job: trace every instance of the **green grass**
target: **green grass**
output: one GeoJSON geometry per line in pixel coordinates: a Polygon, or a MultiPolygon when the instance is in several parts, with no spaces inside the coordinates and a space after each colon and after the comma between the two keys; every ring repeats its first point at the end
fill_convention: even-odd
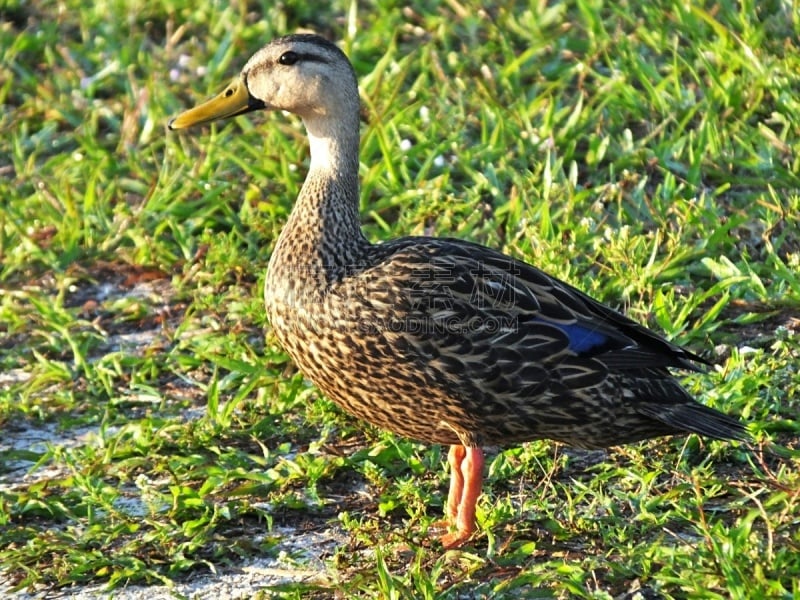
{"type": "Polygon", "coordinates": [[[534,263],[713,359],[715,368],[684,380],[701,401],[748,420],[756,439],[797,449],[800,426],[800,98],[800,6],[795,0],[760,2],[518,2],[426,1],[411,8],[390,2],[336,3],[324,10],[299,2],[249,4],[117,1],[93,3],[10,0],[0,10],[0,362],[0,561],[2,577],[20,589],[52,590],[77,583],[159,583],[279,551],[282,527],[339,528],[350,541],[324,557],[326,571],[313,583],[286,584],[263,596],[394,598],[615,597],[641,587],[645,598],[788,598],[800,596],[800,464],[796,455],[783,457],[695,437],[650,442],[588,455],[541,441],[495,454],[479,506],[480,537],[468,549],[443,553],[428,536],[428,526],[440,516],[447,477],[442,450],[408,442],[354,422],[306,384],[271,336],[260,292],[269,254],[302,182],[308,153],[299,121],[280,115],[255,115],[180,136],[165,129],[168,117],[217,91],[269,38],[307,26],[342,42],[361,78],[365,120],[362,133],[362,209],[367,235],[374,240],[427,232],[479,241],[534,263]],[[11,445],[25,427],[55,432],[62,442],[26,447],[11,445]]]}

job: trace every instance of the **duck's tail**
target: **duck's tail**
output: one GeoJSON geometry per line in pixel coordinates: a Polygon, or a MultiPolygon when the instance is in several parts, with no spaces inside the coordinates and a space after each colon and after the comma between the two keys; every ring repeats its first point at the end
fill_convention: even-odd
{"type": "Polygon", "coordinates": [[[640,407],[641,412],[679,431],[698,434],[717,439],[730,439],[749,442],[751,438],[744,423],[735,418],[693,401],[684,403],[667,405],[653,404],[646,404],[640,407]]]}

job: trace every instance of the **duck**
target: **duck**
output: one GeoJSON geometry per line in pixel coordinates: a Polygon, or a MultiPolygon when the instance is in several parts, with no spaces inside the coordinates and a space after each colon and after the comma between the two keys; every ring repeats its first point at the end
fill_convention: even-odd
{"type": "Polygon", "coordinates": [[[671,370],[701,371],[709,362],[531,264],[477,243],[448,237],[412,236],[373,243],[361,229],[359,185],[360,100],[357,77],[348,57],[336,44],[316,34],[301,33],[276,38],[257,51],[222,93],[170,119],[169,129],[179,130],[260,110],[291,112],[303,121],[311,155],[306,177],[269,260],[263,296],[269,322],[276,338],[306,378],[350,415],[400,436],[449,447],[450,486],[444,507],[446,531],[439,539],[444,549],[460,548],[477,534],[476,507],[482,490],[485,447],[513,447],[532,440],[548,439],[581,449],[600,449],[662,436],[696,434],[716,439],[747,440],[747,428],[741,420],[699,403],[681,385],[671,370]]]}

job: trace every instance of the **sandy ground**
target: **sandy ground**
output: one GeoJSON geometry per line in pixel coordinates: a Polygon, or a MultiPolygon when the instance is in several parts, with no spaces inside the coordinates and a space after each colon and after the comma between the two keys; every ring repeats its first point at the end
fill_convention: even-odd
{"type": "Polygon", "coordinates": [[[320,533],[302,533],[276,530],[286,536],[279,546],[286,554],[285,558],[282,552],[278,558],[260,559],[243,562],[240,566],[220,569],[215,573],[196,574],[171,587],[160,585],[123,587],[107,592],[102,584],[63,589],[58,591],[10,593],[8,584],[0,581],[0,598],[19,600],[65,599],[69,598],[93,600],[107,599],[124,600],[164,600],[178,598],[185,598],[193,600],[228,600],[249,599],[260,590],[266,590],[278,584],[294,582],[312,582],[316,579],[324,577],[324,567],[320,559],[309,556],[311,552],[318,553],[332,551],[335,546],[342,542],[341,533],[335,530],[330,530],[320,533]],[[302,549],[308,557],[308,562],[300,569],[288,555],[302,549]]]}
{"type": "MultiPolygon", "coordinates": [[[[11,593],[9,583],[0,573],[0,598],[19,600],[74,598],[94,600],[110,598],[122,600],[157,600],[181,597],[197,600],[228,600],[249,598],[257,592],[281,583],[313,581],[324,576],[325,570],[320,557],[330,553],[345,540],[344,534],[336,528],[310,532],[301,532],[291,528],[279,527],[270,532],[283,538],[277,547],[277,557],[244,561],[239,566],[220,568],[215,572],[197,573],[171,587],[163,585],[131,586],[108,592],[103,585],[93,585],[50,591],[11,593]],[[302,557],[302,567],[297,564],[296,556],[302,557]]],[[[5,431],[0,444],[0,451],[21,450],[42,451],[48,446],[74,447],[91,439],[95,433],[91,428],[80,428],[64,433],[51,424],[43,424],[37,428],[28,427],[5,431]]],[[[54,468],[37,469],[33,474],[28,472],[33,463],[22,460],[4,465],[7,471],[0,476],[0,491],[8,491],[21,484],[62,475],[54,468]]]]}
{"type": "MultiPolygon", "coordinates": [[[[313,581],[324,576],[326,570],[320,557],[327,555],[346,540],[345,534],[335,526],[321,531],[300,531],[287,527],[275,527],[271,533],[282,538],[276,549],[277,557],[243,561],[240,566],[219,568],[216,572],[197,573],[171,587],[163,585],[133,586],[106,591],[104,585],[91,585],[52,591],[11,593],[9,583],[0,571],[0,597],[21,600],[68,598],[136,600],[158,600],[184,597],[192,600],[219,599],[228,600],[249,598],[258,591],[281,583],[313,581]]],[[[97,436],[97,429],[84,427],[63,431],[50,422],[18,427],[6,425],[0,443],[0,452],[19,450],[42,452],[49,446],[69,448],[92,443],[97,436]]],[[[0,476],[0,491],[11,491],[18,486],[65,475],[55,467],[46,467],[30,472],[33,462],[24,459],[6,463],[0,476]]],[[[135,511],[135,507],[126,507],[127,512],[135,511]]]]}

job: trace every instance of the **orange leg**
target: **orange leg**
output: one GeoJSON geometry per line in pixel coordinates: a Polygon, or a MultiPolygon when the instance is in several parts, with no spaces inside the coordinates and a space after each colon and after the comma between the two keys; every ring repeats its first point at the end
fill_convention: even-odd
{"type": "Polygon", "coordinates": [[[449,447],[448,460],[450,468],[450,485],[446,510],[447,523],[452,525],[456,523],[464,485],[464,476],[461,470],[461,466],[466,454],[467,449],[463,446],[457,445],[453,445],[449,447]]]}
{"type": "Polygon", "coordinates": [[[458,445],[452,445],[449,450],[448,459],[451,470],[451,482],[447,505],[447,517],[450,525],[455,525],[456,531],[443,535],[441,541],[445,548],[455,548],[465,543],[476,529],[476,504],[482,488],[482,483],[484,460],[483,451],[479,448],[469,448],[458,445]]]}

